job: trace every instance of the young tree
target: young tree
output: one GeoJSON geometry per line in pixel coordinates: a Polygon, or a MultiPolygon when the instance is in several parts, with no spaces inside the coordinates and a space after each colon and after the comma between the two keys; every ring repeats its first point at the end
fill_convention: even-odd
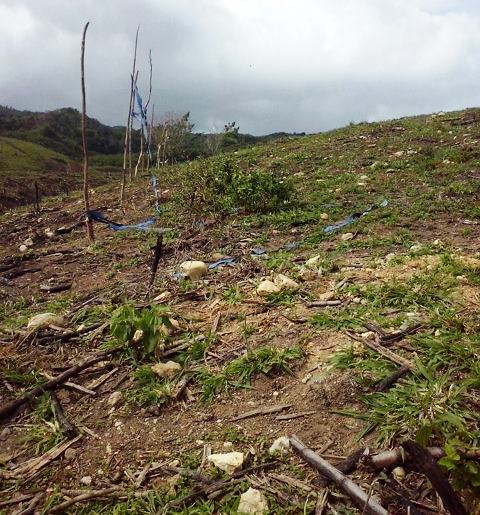
{"type": "Polygon", "coordinates": [[[162,121],[154,128],[154,137],[157,147],[157,166],[166,164],[169,160],[172,163],[188,158],[188,148],[192,135],[192,130],[194,126],[189,120],[190,113],[188,112],[183,115],[178,115],[170,113],[164,116],[162,121]]]}

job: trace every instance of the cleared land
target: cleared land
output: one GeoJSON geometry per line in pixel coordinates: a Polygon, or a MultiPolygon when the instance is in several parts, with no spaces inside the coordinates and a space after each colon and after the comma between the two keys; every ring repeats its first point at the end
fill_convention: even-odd
{"type": "MultiPolygon", "coordinates": [[[[49,238],[44,231],[75,224],[83,214],[78,196],[49,200],[39,217],[24,209],[1,217],[1,405],[101,350],[120,346],[122,350],[71,379],[90,393],[68,386],[56,390],[59,403],[80,437],[43,467],[27,461],[71,440],[54,411],[50,394],[43,394],[16,413],[1,429],[1,502],[6,514],[35,500],[44,512],[82,493],[106,490],[97,497],[68,507],[71,513],[236,513],[240,494],[252,486],[266,494],[270,513],[314,513],[325,491],[325,513],[363,513],[294,454],[272,456],[267,452],[275,438],[295,434],[335,465],[358,448],[369,447],[371,454],[395,447],[410,439],[448,451],[440,463],[470,513],[478,513],[480,401],[480,238],[480,114],[477,110],[359,125],[324,134],[261,145],[209,161],[165,168],[158,175],[161,186],[172,190],[173,198],[165,204],[157,225],[168,229],[155,285],[146,297],[155,233],[115,232],[96,224],[97,243],[87,248],[83,226],[49,238]],[[254,184],[244,176],[273,172],[279,180],[293,181],[294,195],[279,211],[263,213],[231,209],[230,202],[266,206],[271,199],[255,198],[254,184]],[[235,264],[211,270],[202,282],[174,279],[182,261],[197,258],[211,264],[223,255],[236,258],[235,264]],[[61,315],[70,330],[97,325],[92,331],[67,336],[50,328],[33,334],[25,329],[30,317],[43,311],[61,315]],[[208,464],[205,457],[209,453],[244,452],[246,470],[233,478],[208,464]],[[228,198],[220,180],[213,205],[208,194],[213,184],[201,184],[206,169],[237,177],[246,194],[228,198]],[[256,295],[256,286],[266,277],[276,278],[280,272],[299,283],[299,289],[286,289],[267,298],[256,295]],[[325,234],[324,227],[387,199],[389,205],[375,209],[339,232],[325,234]],[[392,361],[392,354],[413,368],[383,393],[374,388],[400,366],[392,361]],[[169,359],[181,365],[170,379],[161,379],[150,366],[169,359]],[[241,418],[251,410],[281,406],[278,411],[241,418]],[[48,293],[45,286],[72,285],[68,292],[48,293]],[[312,275],[301,268],[314,256],[319,256],[312,275]],[[34,244],[22,255],[18,247],[30,236],[34,244]],[[340,301],[333,305],[314,307],[316,301],[340,301]],[[143,329],[143,337],[134,343],[134,330],[143,329]],[[151,300],[166,291],[163,303],[151,300]]],[[[406,464],[405,477],[360,466],[351,478],[391,513],[441,513],[440,500],[423,474],[406,464]]],[[[142,221],[153,213],[153,197],[149,184],[140,181],[130,185],[125,210],[118,208],[118,185],[96,188],[93,201],[112,220],[128,223],[142,221]]]]}

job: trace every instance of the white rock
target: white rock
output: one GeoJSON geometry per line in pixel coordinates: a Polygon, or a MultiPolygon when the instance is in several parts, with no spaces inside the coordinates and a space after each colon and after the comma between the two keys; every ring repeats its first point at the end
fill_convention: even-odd
{"type": "Polygon", "coordinates": [[[172,293],[169,291],[164,291],[153,299],[154,302],[162,303],[165,302],[172,297],[172,293]]]}
{"type": "Polygon", "coordinates": [[[123,395],[121,391],[114,391],[109,397],[107,401],[108,406],[116,407],[122,404],[123,402],[123,395]]]}
{"type": "Polygon", "coordinates": [[[282,274],[278,274],[275,278],[274,280],[274,284],[280,288],[282,290],[286,289],[297,290],[299,289],[299,284],[295,281],[291,279],[287,276],[282,274]]]}
{"type": "Polygon", "coordinates": [[[43,313],[33,316],[29,321],[27,325],[27,329],[38,330],[47,328],[52,325],[59,327],[63,327],[64,321],[60,316],[53,313],[47,313],[43,313]]]}
{"type": "Polygon", "coordinates": [[[250,488],[240,496],[240,502],[237,511],[238,515],[263,515],[268,512],[268,502],[265,496],[262,492],[254,488],[250,488]]]}
{"type": "Polygon", "coordinates": [[[328,301],[334,299],[336,295],[335,291],[328,291],[318,295],[318,300],[328,301]]]}
{"type": "Polygon", "coordinates": [[[166,378],[170,379],[176,376],[181,369],[182,368],[180,364],[172,361],[169,361],[165,363],[161,363],[161,362],[151,366],[151,370],[161,378],[166,378]]]}
{"type": "Polygon", "coordinates": [[[28,247],[33,246],[34,244],[33,239],[30,237],[28,238],[22,243],[28,247]]]}
{"type": "Polygon", "coordinates": [[[364,181],[369,179],[369,176],[367,175],[362,175],[359,177],[361,178],[359,179],[364,181]]]}
{"type": "Polygon", "coordinates": [[[361,333],[361,338],[369,340],[374,339],[375,335],[375,333],[371,331],[366,331],[368,332],[361,333]]]}
{"type": "Polygon", "coordinates": [[[212,454],[206,458],[207,460],[220,469],[230,474],[232,473],[242,465],[244,460],[244,454],[241,452],[232,452],[228,453],[224,453],[212,454]]]}
{"type": "Polygon", "coordinates": [[[23,245],[20,245],[19,249],[21,253],[23,253],[27,252],[28,248],[26,245],[22,244],[23,245]]]}
{"type": "Polygon", "coordinates": [[[404,155],[404,151],[398,151],[393,154],[396,157],[400,157],[404,155]]]}
{"type": "Polygon", "coordinates": [[[50,228],[46,228],[44,232],[47,237],[50,238],[54,237],[55,234],[50,228]]]}
{"type": "Polygon", "coordinates": [[[141,341],[143,337],[144,332],[140,329],[137,329],[135,332],[133,337],[132,340],[135,343],[137,343],[141,341]]]}
{"type": "Polygon", "coordinates": [[[353,233],[344,233],[343,235],[342,233],[341,240],[343,241],[347,241],[353,239],[354,235],[353,233]]]}
{"type": "Polygon", "coordinates": [[[185,261],[180,265],[180,269],[184,275],[193,281],[196,281],[207,275],[208,271],[207,265],[202,261],[185,261]]]}
{"type": "Polygon", "coordinates": [[[90,486],[92,482],[92,477],[90,476],[85,476],[80,479],[80,483],[81,483],[87,486],[90,486]]]}
{"type": "Polygon", "coordinates": [[[290,441],[288,437],[283,436],[278,438],[274,441],[269,449],[269,453],[272,454],[278,453],[283,454],[288,452],[290,448],[290,441]]]}
{"type": "Polygon", "coordinates": [[[392,470],[392,474],[395,479],[400,482],[404,480],[406,476],[406,472],[404,468],[402,467],[396,467],[392,470]]]}
{"type": "Polygon", "coordinates": [[[300,267],[299,271],[298,272],[298,277],[303,281],[310,281],[315,280],[318,276],[316,271],[315,270],[303,267],[300,267]]]}
{"type": "Polygon", "coordinates": [[[280,287],[278,286],[273,282],[269,280],[263,280],[258,286],[256,291],[259,296],[267,297],[272,294],[277,293],[281,291],[280,287]]]}
{"type": "Polygon", "coordinates": [[[322,213],[320,216],[321,219],[323,220],[327,220],[329,219],[329,215],[326,213],[322,213]]]}
{"type": "Polygon", "coordinates": [[[444,246],[444,242],[442,241],[443,240],[438,239],[434,240],[433,245],[436,246],[444,246]]]}
{"type": "Polygon", "coordinates": [[[317,269],[318,267],[318,265],[321,259],[321,255],[317,255],[309,259],[305,262],[305,267],[309,269],[317,269]]]}

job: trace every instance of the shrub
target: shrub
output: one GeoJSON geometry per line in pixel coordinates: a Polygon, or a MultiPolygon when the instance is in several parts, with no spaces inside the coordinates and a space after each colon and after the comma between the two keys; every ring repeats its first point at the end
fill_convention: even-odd
{"type": "Polygon", "coordinates": [[[180,176],[179,201],[191,210],[199,212],[224,213],[230,212],[235,209],[241,209],[249,213],[258,212],[262,213],[274,211],[284,208],[292,202],[294,190],[291,180],[272,171],[258,169],[243,171],[230,159],[221,156],[221,158],[191,162],[184,166],[180,176]]]}

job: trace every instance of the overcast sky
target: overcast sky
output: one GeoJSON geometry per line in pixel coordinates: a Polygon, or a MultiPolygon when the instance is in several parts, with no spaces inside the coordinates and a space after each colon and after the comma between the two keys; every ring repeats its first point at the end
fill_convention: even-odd
{"type": "Polygon", "coordinates": [[[49,110],[67,106],[80,108],[80,43],[84,22],[90,21],[86,48],[87,106],[89,115],[109,124],[126,124],[130,72],[136,26],[140,24],[139,48],[140,88],[146,93],[148,82],[148,49],[152,50],[154,70],[152,101],[156,112],[190,112],[197,131],[222,129],[226,121],[237,121],[242,132],[262,134],[278,131],[316,132],[345,125],[351,121],[369,121],[480,105],[480,0],[84,0],[0,0],[0,104],[28,110],[49,110]]]}

